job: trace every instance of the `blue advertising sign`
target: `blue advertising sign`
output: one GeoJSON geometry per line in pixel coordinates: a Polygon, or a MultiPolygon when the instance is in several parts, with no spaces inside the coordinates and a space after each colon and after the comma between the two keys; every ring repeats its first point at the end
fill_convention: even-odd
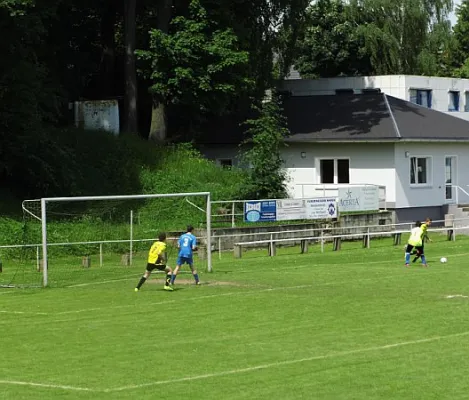
{"type": "Polygon", "coordinates": [[[276,201],[248,201],[244,203],[244,222],[271,222],[276,221],[276,201]]]}

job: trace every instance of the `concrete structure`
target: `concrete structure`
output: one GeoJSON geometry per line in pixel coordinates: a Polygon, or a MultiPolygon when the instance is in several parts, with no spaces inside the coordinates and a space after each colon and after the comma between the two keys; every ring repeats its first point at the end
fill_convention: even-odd
{"type": "Polygon", "coordinates": [[[298,74],[292,73],[290,78],[280,83],[280,89],[291,92],[293,96],[304,96],[336,94],[336,91],[345,90],[351,90],[355,93],[359,93],[365,89],[379,89],[385,94],[415,103],[422,106],[454,115],[465,120],[469,120],[469,79],[405,75],[389,75],[377,76],[324,78],[314,80],[300,79],[298,74]]]}

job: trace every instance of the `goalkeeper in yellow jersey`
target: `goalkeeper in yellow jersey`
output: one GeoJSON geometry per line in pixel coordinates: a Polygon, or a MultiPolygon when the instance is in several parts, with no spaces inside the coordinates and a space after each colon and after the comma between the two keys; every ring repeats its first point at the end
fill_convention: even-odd
{"type": "MultiPolygon", "coordinates": [[[[426,218],[426,221],[421,225],[422,235],[422,255],[423,253],[425,241],[433,242],[432,241],[428,236],[428,228],[432,223],[432,219],[430,218],[426,218]]],[[[416,251],[412,252],[412,254],[415,255],[414,259],[411,261],[415,263],[420,256],[418,252],[416,251]]]]}
{"type": "Polygon", "coordinates": [[[135,290],[137,293],[141,287],[154,269],[166,272],[166,278],[165,282],[164,289],[169,291],[173,291],[173,289],[170,285],[172,274],[172,269],[166,265],[166,234],[162,232],[159,236],[157,241],[153,243],[149,251],[147,263],[146,270],[144,274],[141,278],[136,287],[135,290]]]}
{"type": "Polygon", "coordinates": [[[423,266],[427,267],[426,260],[423,250],[422,243],[422,235],[421,222],[417,221],[414,228],[412,228],[411,232],[405,251],[405,266],[407,267],[409,266],[411,253],[414,248],[417,252],[417,255],[421,258],[423,266]]]}

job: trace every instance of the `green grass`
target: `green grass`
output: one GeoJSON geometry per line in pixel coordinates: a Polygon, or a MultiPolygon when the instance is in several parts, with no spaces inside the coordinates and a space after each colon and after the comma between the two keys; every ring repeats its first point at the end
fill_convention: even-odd
{"type": "Polygon", "coordinates": [[[63,281],[83,286],[30,290],[4,289],[0,291],[1,338],[0,385],[2,399],[263,399],[466,399],[469,387],[466,372],[469,367],[469,298],[446,296],[459,294],[469,297],[468,238],[459,235],[456,242],[447,242],[437,236],[426,248],[430,268],[414,264],[407,270],[403,265],[403,246],[393,247],[388,240],[372,241],[370,250],[361,248],[361,243],[344,243],[341,252],[332,252],[328,244],[323,254],[316,245],[307,254],[299,254],[298,248],[280,248],[276,258],[266,257],[266,250],[247,251],[241,259],[233,259],[230,253],[214,254],[214,273],[201,272],[202,287],[193,286],[189,274],[177,276],[177,291],[170,293],[162,291],[162,274],[144,285],[139,293],[132,292],[144,265],[143,253],[139,255],[133,267],[120,267],[118,258],[108,255],[102,268],[94,258],[90,269],[81,268],[76,258],[51,260],[51,268],[61,272],[63,281]],[[447,265],[438,263],[441,256],[449,257],[447,265]]]}

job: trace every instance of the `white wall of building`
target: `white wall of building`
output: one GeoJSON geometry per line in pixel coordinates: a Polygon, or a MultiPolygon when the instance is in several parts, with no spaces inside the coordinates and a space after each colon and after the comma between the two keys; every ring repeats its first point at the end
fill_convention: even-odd
{"type": "Polygon", "coordinates": [[[306,144],[291,145],[284,150],[283,155],[289,178],[288,185],[289,194],[295,198],[328,195],[333,195],[333,190],[338,191],[330,185],[322,185],[320,179],[320,159],[349,159],[350,171],[350,184],[370,184],[386,186],[386,197],[388,202],[395,202],[395,177],[393,144],[366,144],[362,143],[348,144],[317,144],[306,144]],[[304,152],[304,158],[301,157],[304,152]]]}
{"type": "Polygon", "coordinates": [[[321,95],[328,95],[335,94],[337,89],[354,89],[358,94],[362,89],[379,88],[384,93],[405,100],[410,101],[410,96],[411,89],[432,90],[432,109],[448,113],[463,119],[469,120],[469,112],[464,111],[469,109],[469,79],[405,75],[385,75],[381,76],[349,77],[323,78],[315,80],[299,79],[282,81],[282,89],[291,91],[294,96],[321,95]],[[447,110],[450,103],[450,91],[454,91],[459,92],[459,112],[447,110]]]}
{"type": "MultiPolygon", "coordinates": [[[[445,160],[446,156],[456,156],[456,163],[454,179],[454,184],[469,192],[469,156],[469,144],[431,143],[432,144],[404,143],[395,144],[396,186],[396,208],[432,206],[440,206],[446,203],[445,191],[446,189],[445,160]],[[410,161],[412,157],[430,157],[431,161],[431,178],[427,185],[411,185],[410,180],[410,161]]],[[[464,194],[461,190],[458,190],[458,198],[460,203],[465,203],[469,202],[469,197],[464,194]]]]}

